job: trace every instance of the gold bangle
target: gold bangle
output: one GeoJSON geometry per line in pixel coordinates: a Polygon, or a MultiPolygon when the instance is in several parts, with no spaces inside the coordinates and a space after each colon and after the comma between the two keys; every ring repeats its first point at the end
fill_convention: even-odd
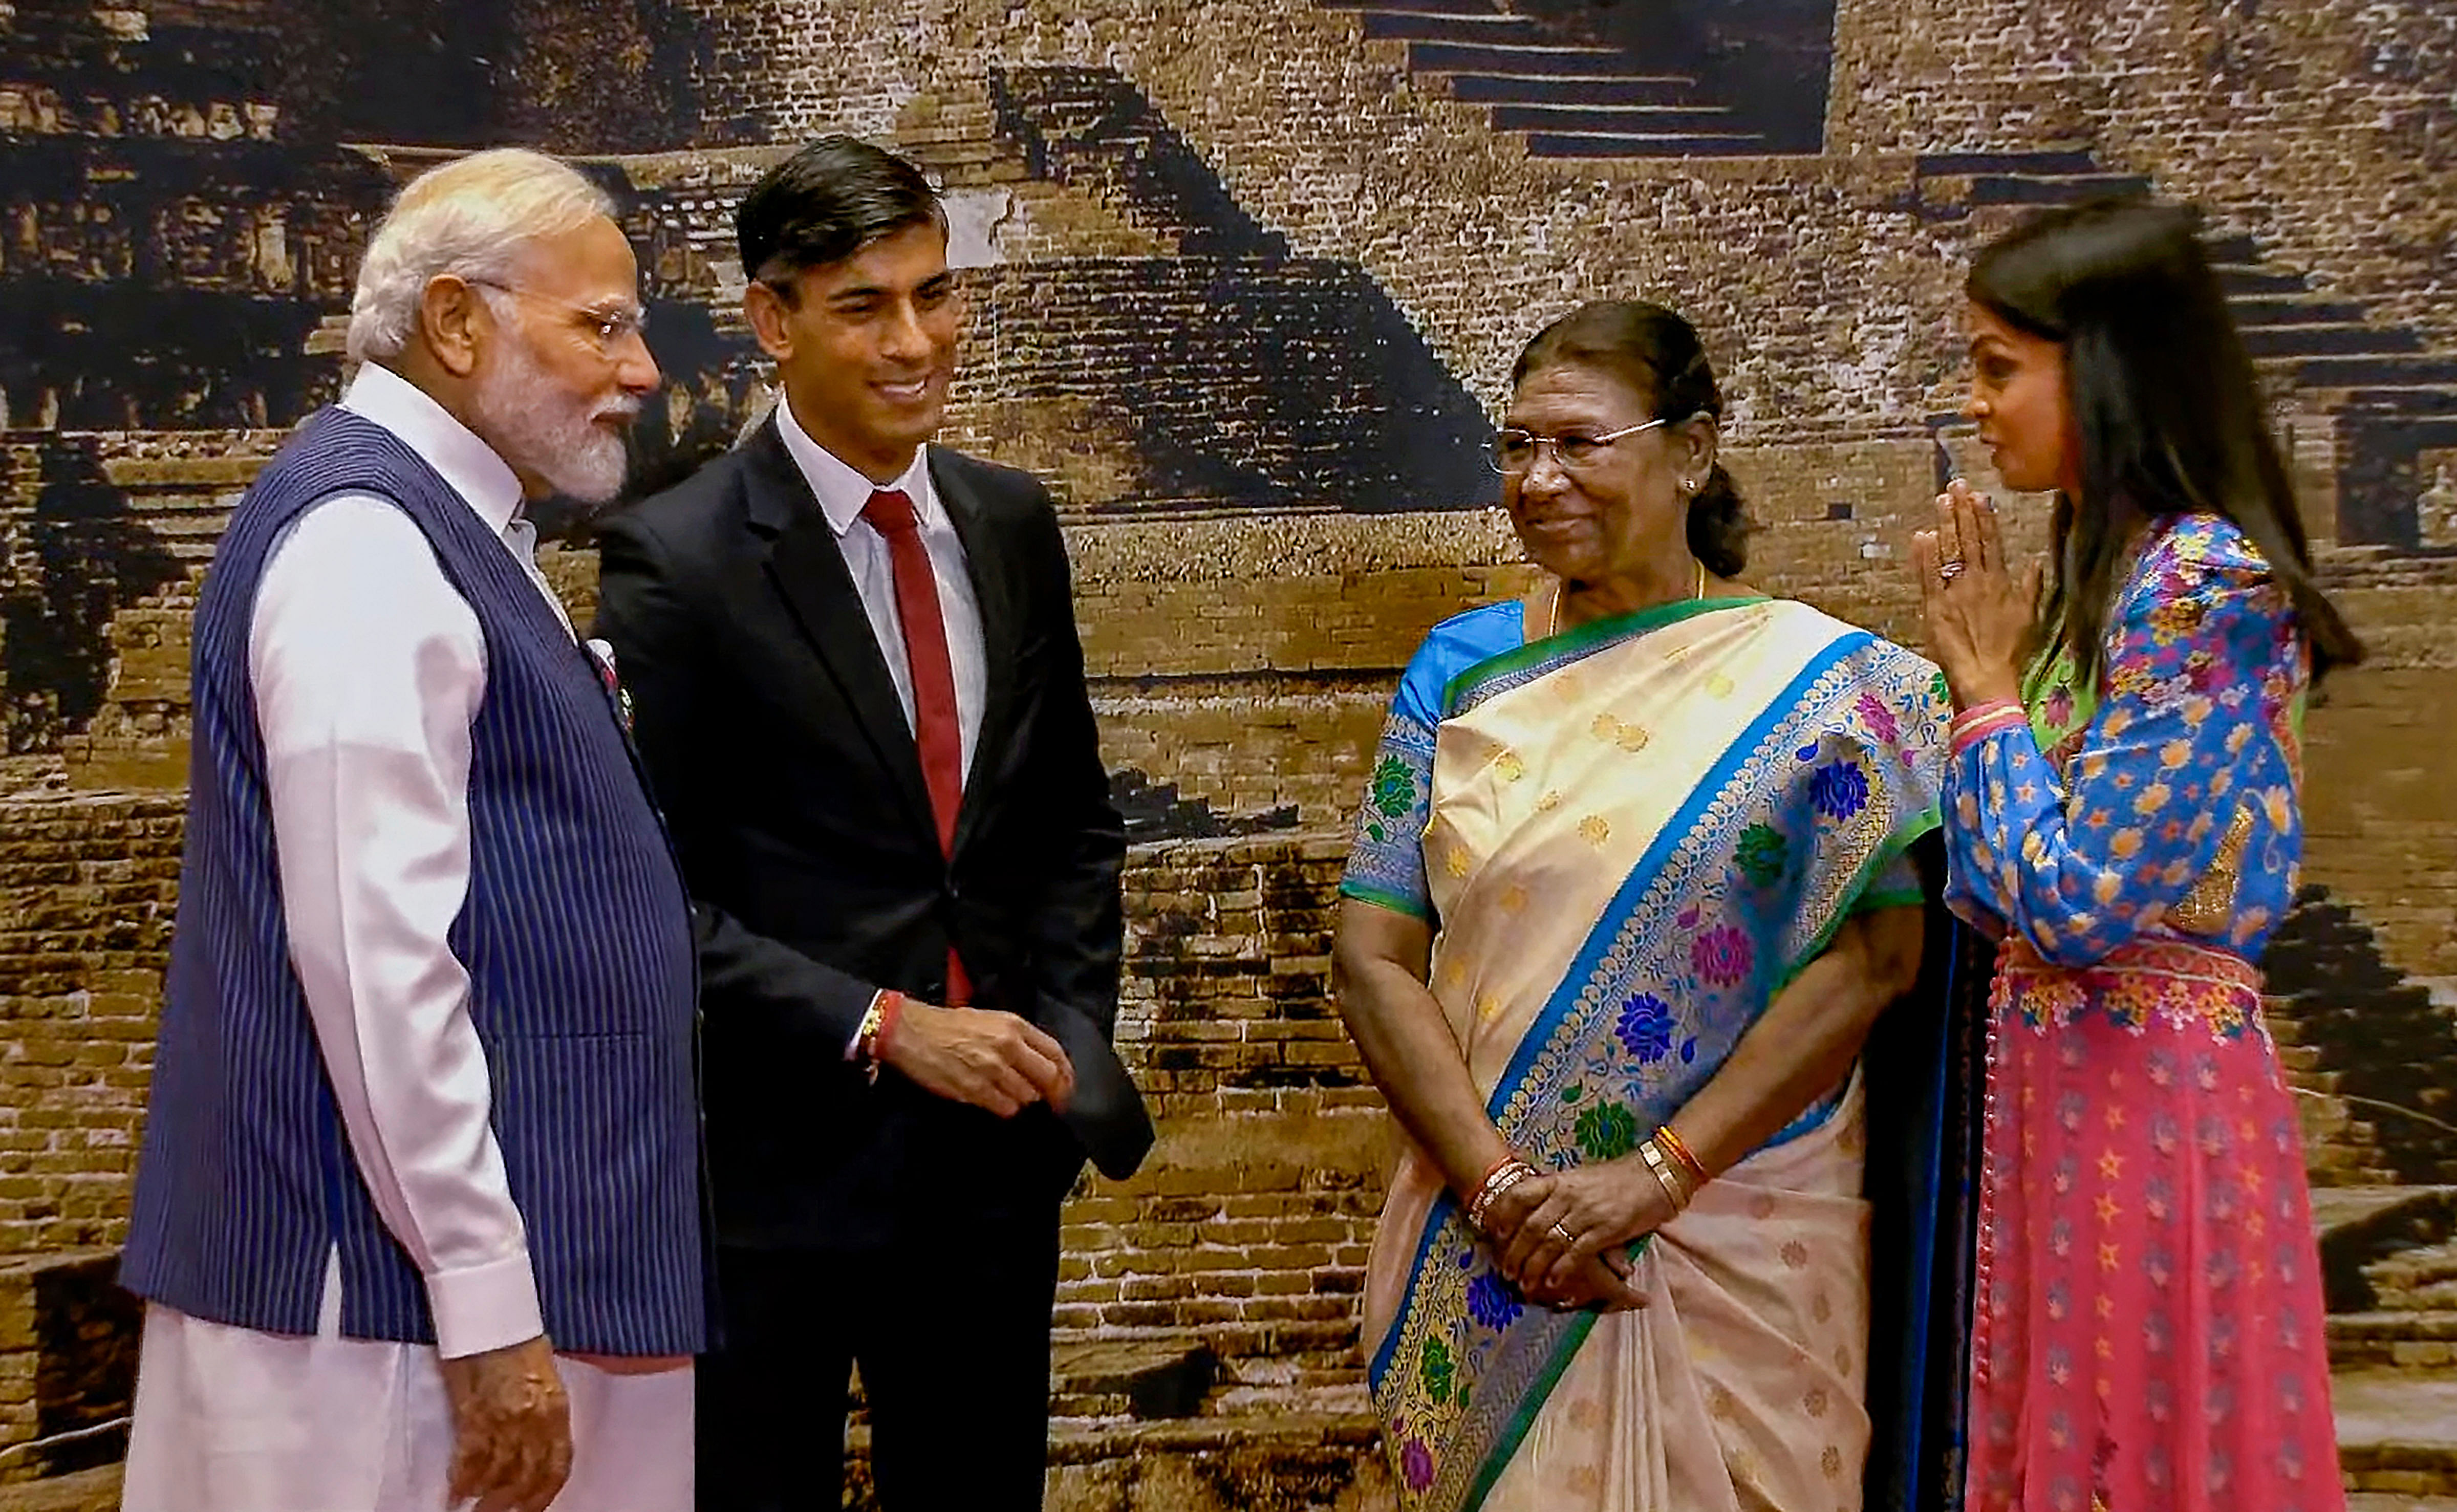
{"type": "Polygon", "coordinates": [[[1687,1172],[1692,1189],[1702,1187],[1712,1178],[1703,1164],[1672,1127],[1667,1123],[1657,1129],[1653,1137],[1687,1172]]]}
{"type": "Polygon", "coordinates": [[[1676,1213],[1685,1211],[1694,1194],[1669,1157],[1652,1138],[1639,1145],[1639,1151],[1651,1172],[1664,1191],[1676,1213]]]}

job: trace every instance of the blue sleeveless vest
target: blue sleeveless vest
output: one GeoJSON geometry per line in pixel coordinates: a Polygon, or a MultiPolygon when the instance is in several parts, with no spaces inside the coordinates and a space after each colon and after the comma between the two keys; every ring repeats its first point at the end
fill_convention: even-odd
{"type": "Polygon", "coordinates": [[[379,1218],[351,1156],[287,948],[260,736],[248,674],[248,635],[260,577],[282,530],[317,503],[347,491],[394,500],[419,527],[483,629],[487,674],[472,731],[470,891],[447,939],[470,976],[472,1018],[492,1077],[492,1123],[527,1235],[547,1329],[558,1349],[607,1354],[695,1354],[704,1343],[692,932],[678,869],[601,678],[509,551],[444,479],[389,431],[353,413],[331,408],[311,419],[261,474],[233,515],[203,588],[195,622],[189,810],[174,941],[122,1280],[134,1292],[197,1317],[280,1334],[314,1334],[328,1253],[339,1246],[344,1336],[431,1343],[434,1332],[422,1278],[379,1218]]]}

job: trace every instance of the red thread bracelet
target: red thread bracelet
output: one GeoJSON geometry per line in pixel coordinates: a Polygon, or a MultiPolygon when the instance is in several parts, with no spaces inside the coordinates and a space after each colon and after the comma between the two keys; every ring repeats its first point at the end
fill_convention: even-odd
{"type": "Polygon", "coordinates": [[[883,995],[879,1021],[872,1041],[870,1059],[875,1066],[885,1060],[893,1033],[898,1023],[905,999],[901,994],[891,990],[883,995]]]}
{"type": "Polygon", "coordinates": [[[1955,715],[1951,725],[1951,755],[1958,756],[1973,745],[1996,734],[2027,723],[2028,714],[2017,702],[2000,699],[1975,706],[1955,715]]]}

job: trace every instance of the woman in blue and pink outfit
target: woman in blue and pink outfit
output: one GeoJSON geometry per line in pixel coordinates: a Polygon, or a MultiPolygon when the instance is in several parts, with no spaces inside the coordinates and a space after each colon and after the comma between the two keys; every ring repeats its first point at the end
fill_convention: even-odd
{"type": "Polygon", "coordinates": [[[2057,492],[2047,592],[2013,582],[1991,507],[1957,481],[1912,551],[1932,643],[1958,709],[1943,794],[1952,907],[2002,940],[1992,1004],[1971,1380],[1969,1504],[1973,1512],[2340,1512],[2320,1279],[2296,1113],[2261,1015],[2260,953],[2292,898],[2301,845],[2299,722],[2311,677],[2360,658],[2361,647],[2315,586],[2291,491],[2243,350],[2184,209],[2135,200],[2050,211],[1985,250],[1969,278],[1974,378],[1969,408],[2008,488],[2057,492]]]}

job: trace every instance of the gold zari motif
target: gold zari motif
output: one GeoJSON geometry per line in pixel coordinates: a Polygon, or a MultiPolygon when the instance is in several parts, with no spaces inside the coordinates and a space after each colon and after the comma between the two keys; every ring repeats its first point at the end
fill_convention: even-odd
{"type": "Polygon", "coordinates": [[[2201,935],[2224,935],[2233,923],[2242,859],[2250,837],[2254,814],[2248,804],[2239,804],[2218,851],[2207,870],[2168,911],[2167,919],[2180,928],[2201,935]]]}

